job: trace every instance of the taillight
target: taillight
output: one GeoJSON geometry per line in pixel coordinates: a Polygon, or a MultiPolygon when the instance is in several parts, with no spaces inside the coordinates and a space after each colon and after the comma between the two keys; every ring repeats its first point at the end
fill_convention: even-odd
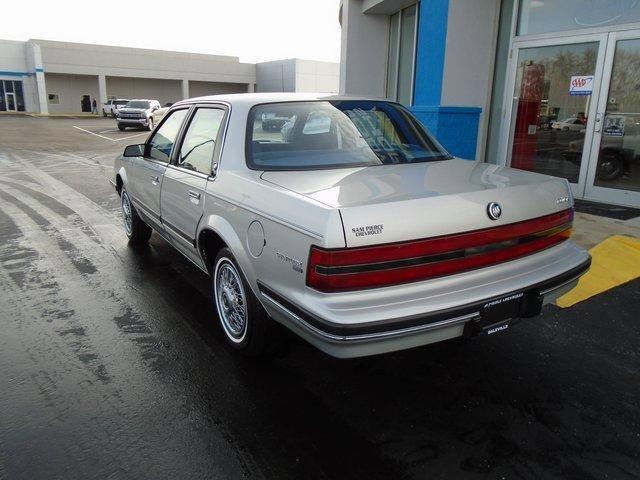
{"type": "Polygon", "coordinates": [[[569,238],[573,219],[573,209],[533,219],[497,227],[405,242],[366,247],[327,249],[311,246],[307,272],[307,285],[320,291],[331,292],[387,286],[449,275],[483,267],[519,258],[553,246],[569,238]]]}

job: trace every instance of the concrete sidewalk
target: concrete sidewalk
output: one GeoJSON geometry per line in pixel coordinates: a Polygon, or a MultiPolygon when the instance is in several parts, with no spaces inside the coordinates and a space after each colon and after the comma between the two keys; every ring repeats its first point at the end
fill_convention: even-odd
{"type": "Polygon", "coordinates": [[[640,238],[640,216],[629,220],[618,220],[590,214],[576,212],[574,219],[572,240],[583,248],[590,249],[612,235],[625,235],[640,238]]]}

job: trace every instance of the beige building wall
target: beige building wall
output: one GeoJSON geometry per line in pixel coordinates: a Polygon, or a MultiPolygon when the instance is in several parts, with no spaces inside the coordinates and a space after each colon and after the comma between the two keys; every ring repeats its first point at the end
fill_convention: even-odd
{"type": "Polygon", "coordinates": [[[106,86],[107,96],[111,97],[131,99],[147,99],[158,100],[162,105],[168,102],[174,103],[182,99],[181,81],[175,80],[149,79],[126,77],[106,77],[106,86]]]}
{"type": "Polygon", "coordinates": [[[191,98],[203,96],[234,93],[247,93],[248,84],[236,83],[205,82],[200,81],[189,81],[189,97],[191,98]]]}
{"type": "Polygon", "coordinates": [[[98,98],[98,90],[97,77],[89,75],[75,75],[63,74],[45,73],[46,82],[48,95],[57,94],[59,101],[58,105],[49,101],[48,105],[50,113],[77,113],[82,112],[81,103],[82,99],[82,95],[89,95],[91,101],[98,98]]]}

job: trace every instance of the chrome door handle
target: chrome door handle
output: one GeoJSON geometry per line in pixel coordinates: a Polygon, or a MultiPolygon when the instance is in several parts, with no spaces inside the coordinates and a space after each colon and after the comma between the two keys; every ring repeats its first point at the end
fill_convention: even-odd
{"type": "Polygon", "coordinates": [[[201,196],[200,193],[190,190],[188,192],[188,196],[194,199],[195,199],[199,200],[201,196]]]}
{"type": "Polygon", "coordinates": [[[153,185],[158,185],[159,183],[159,177],[155,175],[151,175],[151,180],[153,185]]]}

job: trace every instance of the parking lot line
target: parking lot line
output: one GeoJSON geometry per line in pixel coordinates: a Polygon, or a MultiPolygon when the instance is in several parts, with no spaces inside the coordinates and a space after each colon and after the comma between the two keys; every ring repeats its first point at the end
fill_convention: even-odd
{"type": "Polygon", "coordinates": [[[117,141],[124,140],[132,138],[143,135],[147,135],[149,133],[138,133],[140,134],[133,135],[126,137],[116,139],[113,141],[117,141]]]}
{"type": "Polygon", "coordinates": [[[110,138],[96,133],[90,131],[74,125],[73,127],[79,130],[90,134],[110,141],[115,142],[116,140],[110,138]]]}

